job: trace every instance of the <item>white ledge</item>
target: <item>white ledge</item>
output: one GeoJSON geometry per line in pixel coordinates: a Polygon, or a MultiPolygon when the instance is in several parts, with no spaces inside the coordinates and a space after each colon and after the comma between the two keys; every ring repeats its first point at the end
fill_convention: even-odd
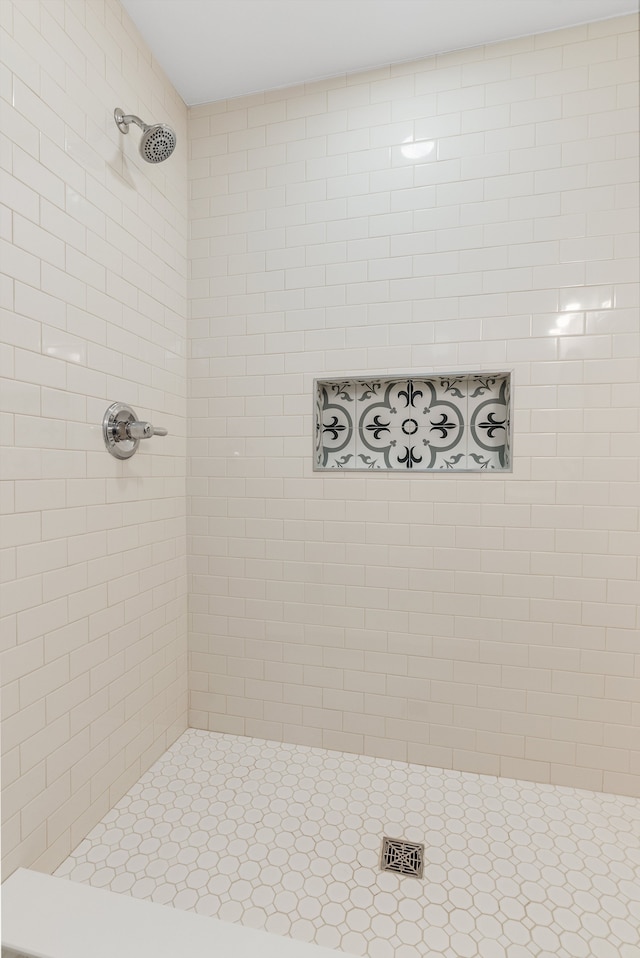
{"type": "Polygon", "coordinates": [[[34,958],[122,958],[195,958],[286,958],[335,958],[344,953],[193,913],[111,892],[21,868],[8,878],[2,886],[2,946],[34,958]]]}

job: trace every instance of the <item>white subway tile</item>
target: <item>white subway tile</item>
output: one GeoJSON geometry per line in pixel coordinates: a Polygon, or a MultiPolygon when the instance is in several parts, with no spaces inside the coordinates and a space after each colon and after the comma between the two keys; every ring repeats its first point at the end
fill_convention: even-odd
{"type": "MultiPolygon", "coordinates": [[[[626,656],[634,626],[637,507],[634,495],[637,358],[633,201],[634,38],[628,21],[616,20],[476,50],[191,110],[192,358],[194,618],[194,702],[190,720],[221,729],[498,773],[600,787],[605,775],[625,788],[633,777],[627,739],[605,743],[602,728],[630,721],[633,694],[626,656]],[[330,370],[344,377],[502,366],[514,363],[515,473],[509,478],[435,475],[411,484],[405,477],[335,475],[318,486],[310,470],[312,378],[330,370]],[[230,654],[237,685],[217,688],[230,654]],[[402,146],[434,144],[425,157],[408,157],[402,146]],[[391,669],[419,685],[396,687],[391,669]],[[586,649],[580,662],[553,656],[586,649]],[[397,710],[381,720],[382,696],[397,710]],[[438,729],[424,741],[422,721],[438,729]]],[[[55,717],[69,715],[74,728],[110,736],[123,757],[76,757],[74,781],[119,794],[130,772],[155,745],[125,724],[119,731],[106,694],[88,706],[75,685],[70,702],[38,672],[45,655],[52,662],[71,654],[77,675],[126,688],[127,709],[150,708],[149,684],[139,690],[118,655],[124,627],[155,635],[170,663],[150,658],[147,673],[186,722],[184,695],[172,686],[184,629],[172,583],[185,540],[172,538],[184,515],[183,465],[172,439],[124,464],[107,462],[98,431],[107,402],[127,398],[155,421],[185,395],[181,317],[186,309],[186,164],[166,164],[167,194],[155,189],[142,220],[130,212],[130,188],[99,183],[77,150],[91,108],[85,88],[64,90],[63,64],[96,84],[120,49],[127,51],[127,74],[116,77],[124,92],[139,79],[143,98],[169,102],[183,128],[187,114],[141,48],[127,19],[69,15],[64,32],[56,7],[46,13],[47,39],[28,23],[21,40],[50,55],[50,85],[39,101],[36,61],[9,44],[6,64],[17,73],[13,192],[18,226],[7,262],[16,279],[7,356],[8,436],[35,444],[3,455],[7,505],[18,510],[6,539],[33,589],[15,588],[19,605],[43,595],[45,606],[17,607],[20,644],[8,674],[43,691],[55,717]],[[69,566],[55,567],[58,538],[66,543],[69,566]],[[35,114],[44,133],[42,156],[30,123],[35,114]],[[111,582],[113,608],[105,613],[105,582],[111,582]]],[[[52,837],[63,823],[62,794],[49,793],[24,813],[30,829],[49,811],[52,837]]],[[[90,789],[74,804],[71,831],[96,822],[90,789]]],[[[135,182],[145,199],[149,181],[137,165],[135,182]]],[[[68,769],[64,743],[51,768],[68,769]]]]}
{"type": "MultiPolygon", "coordinates": [[[[105,502],[104,479],[82,487],[88,453],[102,477],[113,468],[98,445],[100,418],[108,402],[104,373],[77,368],[90,360],[114,375],[110,382],[123,399],[139,396],[139,386],[121,383],[122,362],[114,358],[118,351],[134,354],[150,336],[149,317],[171,326],[171,306],[183,311],[185,258],[173,250],[185,242],[185,208],[177,214],[186,183],[181,162],[166,171],[167,196],[154,194],[154,239],[148,214],[134,220],[129,211],[131,190],[106,189],[93,178],[93,157],[86,153],[86,133],[95,109],[95,94],[90,97],[69,70],[95,84],[104,76],[103,51],[133,50],[133,64],[138,54],[119,18],[111,21],[114,36],[88,11],[82,23],[61,4],[62,21],[52,7],[28,27],[20,26],[23,57],[14,63],[16,103],[43,132],[34,158],[28,154],[27,126],[15,127],[13,201],[16,210],[13,257],[5,260],[16,276],[13,328],[16,350],[12,352],[10,395],[19,400],[17,444],[29,443],[36,448],[9,450],[3,462],[5,473],[25,477],[13,506],[18,510],[6,534],[20,547],[18,574],[40,569],[38,576],[26,576],[38,605],[20,610],[17,623],[25,658],[14,664],[24,676],[24,695],[53,695],[60,678],[42,666],[42,635],[48,632],[47,658],[62,665],[66,655],[86,642],[86,619],[69,631],[67,595],[73,605],[88,576],[84,561],[105,551],[105,532],[86,536],[86,504],[105,502]],[[109,329],[109,350],[95,348],[107,344],[107,322],[122,324],[123,306],[112,297],[120,297],[127,307],[126,324],[142,338],[109,329]],[[37,59],[48,73],[39,98],[31,70],[37,59]],[[156,283],[168,264],[175,274],[168,282],[156,283]],[[140,267],[135,277],[128,261],[122,264],[122,251],[140,267]],[[160,292],[169,309],[144,295],[160,292]],[[105,294],[105,270],[113,274],[105,294]],[[95,397],[88,411],[86,395],[95,397]],[[39,223],[34,205],[40,203],[39,223]]],[[[87,818],[86,828],[96,821],[96,810],[87,808],[88,792],[65,812],[56,806],[67,797],[51,793],[24,812],[27,830],[49,814],[52,840],[62,816],[87,818]]],[[[148,385],[163,386],[168,396],[184,392],[165,337],[157,334],[148,351],[158,370],[148,385]]],[[[165,80],[146,75],[144,54],[139,62],[141,84],[129,75],[136,91],[167,88],[165,80]]],[[[104,530],[121,521],[115,509],[91,516],[91,525],[104,530]]],[[[167,486],[178,514],[185,509],[178,487],[167,486]]],[[[71,704],[62,694],[58,716],[66,727],[71,704]]],[[[146,365],[126,360],[131,374],[144,380],[146,365]]],[[[21,864],[31,864],[28,840],[21,864]]],[[[179,320],[173,340],[185,339],[179,320]]],[[[158,688],[169,689],[170,678],[163,675],[158,688]]],[[[164,726],[154,732],[165,747],[164,726]]],[[[152,499],[161,489],[151,484],[147,492],[152,499]]],[[[23,803],[31,801],[24,780],[23,803]]],[[[25,764],[41,758],[32,751],[25,764]]],[[[182,127],[187,113],[178,107],[182,127]]],[[[61,854],[54,840],[51,854],[61,854]]],[[[137,185],[145,193],[147,179],[137,185]]],[[[158,552],[160,565],[168,557],[158,552]]]]}

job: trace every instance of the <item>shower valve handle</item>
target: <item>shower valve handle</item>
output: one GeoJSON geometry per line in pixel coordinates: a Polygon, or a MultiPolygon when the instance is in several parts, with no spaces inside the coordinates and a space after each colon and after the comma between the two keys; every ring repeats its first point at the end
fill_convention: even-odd
{"type": "Polygon", "coordinates": [[[125,403],[114,403],[107,409],[103,418],[103,436],[106,447],[110,454],[119,459],[128,459],[135,453],[141,440],[150,438],[155,435],[160,436],[165,436],[169,433],[165,427],[154,427],[151,423],[144,421],[139,421],[133,409],[125,403]]]}
{"type": "Polygon", "coordinates": [[[148,422],[142,421],[133,421],[126,424],[126,430],[127,438],[134,439],[145,439],[150,438],[155,435],[160,436],[167,436],[167,429],[160,427],[155,427],[148,422]]]}

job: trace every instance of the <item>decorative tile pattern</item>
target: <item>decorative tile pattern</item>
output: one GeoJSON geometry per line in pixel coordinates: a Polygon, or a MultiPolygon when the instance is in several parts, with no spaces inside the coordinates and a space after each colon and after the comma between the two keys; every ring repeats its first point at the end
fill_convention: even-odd
{"type": "Polygon", "coordinates": [[[309,941],[371,958],[591,958],[636,958],[640,929],[640,802],[632,798],[432,768],[323,750],[189,729],[106,816],[56,872],[59,876],[309,941]],[[426,843],[423,879],[407,878],[378,870],[382,833],[426,843]]]}
{"type": "Polygon", "coordinates": [[[450,470],[459,471],[506,470],[510,468],[510,378],[508,373],[479,373],[473,374],[363,380],[316,381],[315,445],[315,469],[428,471],[450,470]]]}

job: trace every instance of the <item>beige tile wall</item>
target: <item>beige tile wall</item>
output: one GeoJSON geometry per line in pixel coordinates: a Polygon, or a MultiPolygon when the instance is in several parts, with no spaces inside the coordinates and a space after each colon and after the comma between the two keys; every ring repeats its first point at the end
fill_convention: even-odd
{"type": "Polygon", "coordinates": [[[507,776],[640,794],[639,523],[637,213],[637,21],[628,17],[190,110],[191,259],[191,715],[194,726],[507,776]],[[515,382],[514,475],[313,475],[311,453],[313,376],[512,368],[515,382]]]}
{"type": "Polygon", "coordinates": [[[3,877],[20,864],[48,870],[58,864],[186,725],[185,413],[186,409],[186,110],[116,0],[4,0],[0,5],[3,35],[0,72],[2,117],[2,328],[0,352],[2,379],[2,605],[3,877]],[[170,429],[169,438],[151,440],[128,463],[119,463],[104,450],[100,425],[106,406],[113,401],[129,401],[141,416],[170,429]],[[175,126],[181,144],[171,160],[154,168],[138,156],[138,130],[123,138],[111,118],[115,106],[175,126]]]}

